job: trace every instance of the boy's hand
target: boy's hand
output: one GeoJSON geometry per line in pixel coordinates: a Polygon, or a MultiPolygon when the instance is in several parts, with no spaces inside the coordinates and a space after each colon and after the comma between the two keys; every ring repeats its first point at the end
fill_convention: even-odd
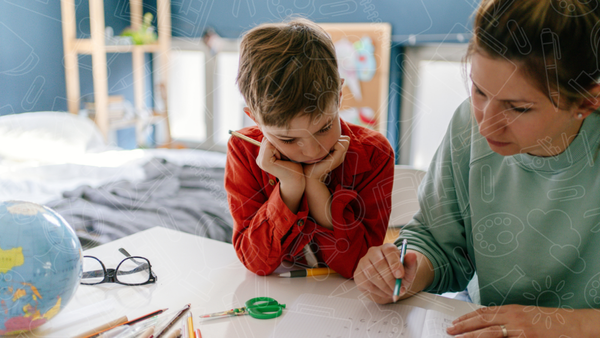
{"type": "Polygon", "coordinates": [[[397,301],[400,298],[406,298],[408,295],[407,290],[409,290],[415,279],[418,265],[416,252],[407,252],[404,261],[404,267],[400,262],[400,252],[398,247],[391,243],[388,243],[381,246],[370,248],[367,253],[359,262],[354,274],[354,278],[358,288],[361,292],[370,296],[376,303],[383,304],[397,301]],[[402,278],[402,284],[399,297],[393,295],[395,284],[397,278],[402,278]]]}
{"type": "Polygon", "coordinates": [[[342,164],[350,144],[350,137],[343,134],[334,146],[332,153],[328,154],[328,156],[319,162],[312,164],[307,164],[303,165],[304,174],[307,179],[314,179],[322,182],[325,178],[327,174],[342,164]]]}
{"type": "Polygon", "coordinates": [[[302,164],[292,162],[288,160],[282,159],[282,155],[265,136],[262,141],[258,156],[257,155],[256,162],[259,167],[266,172],[277,177],[281,182],[292,183],[304,183],[302,164]]]}

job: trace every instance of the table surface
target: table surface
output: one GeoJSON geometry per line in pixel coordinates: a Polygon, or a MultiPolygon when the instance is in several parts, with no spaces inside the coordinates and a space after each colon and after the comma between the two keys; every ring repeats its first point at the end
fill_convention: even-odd
{"type": "MultiPolygon", "coordinates": [[[[119,317],[126,315],[130,320],[165,307],[172,313],[190,302],[195,327],[201,329],[203,338],[218,337],[267,337],[284,316],[270,320],[258,320],[248,316],[232,317],[200,322],[198,315],[220,311],[242,306],[245,301],[253,297],[262,296],[272,297],[289,306],[303,293],[308,293],[357,299],[360,294],[353,280],[348,280],[338,275],[303,278],[281,278],[276,274],[268,276],[259,276],[247,270],[238,259],[232,245],[161,227],[156,227],[86,251],[84,255],[93,255],[102,260],[108,268],[115,267],[125,257],[117,250],[124,247],[131,255],[148,257],[158,278],[157,283],[135,287],[116,284],[104,284],[93,286],[80,285],[75,295],[61,312],[54,318],[34,331],[23,334],[18,337],[73,337],[119,317]]],[[[475,310],[477,305],[427,293],[421,293],[400,302],[457,316],[475,310]]]]}

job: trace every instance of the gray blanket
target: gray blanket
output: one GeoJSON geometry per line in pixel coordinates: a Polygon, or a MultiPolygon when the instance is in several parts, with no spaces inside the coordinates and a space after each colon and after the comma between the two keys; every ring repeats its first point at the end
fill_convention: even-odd
{"type": "Polygon", "coordinates": [[[119,181],[96,188],[84,186],[63,194],[64,198],[49,203],[46,205],[61,214],[75,230],[84,248],[90,248],[156,226],[161,226],[218,240],[231,243],[233,221],[228,209],[226,194],[224,187],[224,168],[206,168],[187,166],[179,166],[161,159],[153,159],[145,165],[146,179],[138,183],[119,181]]]}

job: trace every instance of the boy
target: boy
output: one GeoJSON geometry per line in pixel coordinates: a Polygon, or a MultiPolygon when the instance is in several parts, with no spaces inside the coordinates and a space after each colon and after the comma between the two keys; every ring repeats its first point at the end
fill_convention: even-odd
{"type": "Polygon", "coordinates": [[[338,113],[342,92],[333,43],[325,31],[309,20],[299,19],[285,23],[261,25],[249,31],[243,38],[240,49],[240,63],[237,81],[248,107],[243,110],[258,125],[240,130],[241,134],[261,142],[260,147],[234,136],[229,140],[225,179],[229,205],[234,221],[233,243],[239,258],[248,269],[260,275],[270,274],[285,260],[295,263],[306,263],[303,248],[309,244],[319,263],[324,263],[346,278],[351,278],[359,260],[371,246],[381,245],[385,236],[391,208],[391,195],[394,167],[394,153],[385,137],[377,132],[341,121],[338,113]]]}

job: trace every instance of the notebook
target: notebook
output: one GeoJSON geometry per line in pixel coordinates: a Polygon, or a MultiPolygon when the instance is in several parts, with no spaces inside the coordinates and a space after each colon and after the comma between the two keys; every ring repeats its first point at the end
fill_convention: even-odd
{"type": "Polygon", "coordinates": [[[436,311],[413,306],[396,304],[378,305],[363,295],[359,299],[337,298],[313,294],[302,294],[295,302],[284,311],[284,315],[280,322],[276,325],[270,337],[293,337],[330,338],[378,337],[425,338],[441,338],[452,337],[446,333],[446,328],[450,327],[452,322],[456,317],[436,311]]]}

